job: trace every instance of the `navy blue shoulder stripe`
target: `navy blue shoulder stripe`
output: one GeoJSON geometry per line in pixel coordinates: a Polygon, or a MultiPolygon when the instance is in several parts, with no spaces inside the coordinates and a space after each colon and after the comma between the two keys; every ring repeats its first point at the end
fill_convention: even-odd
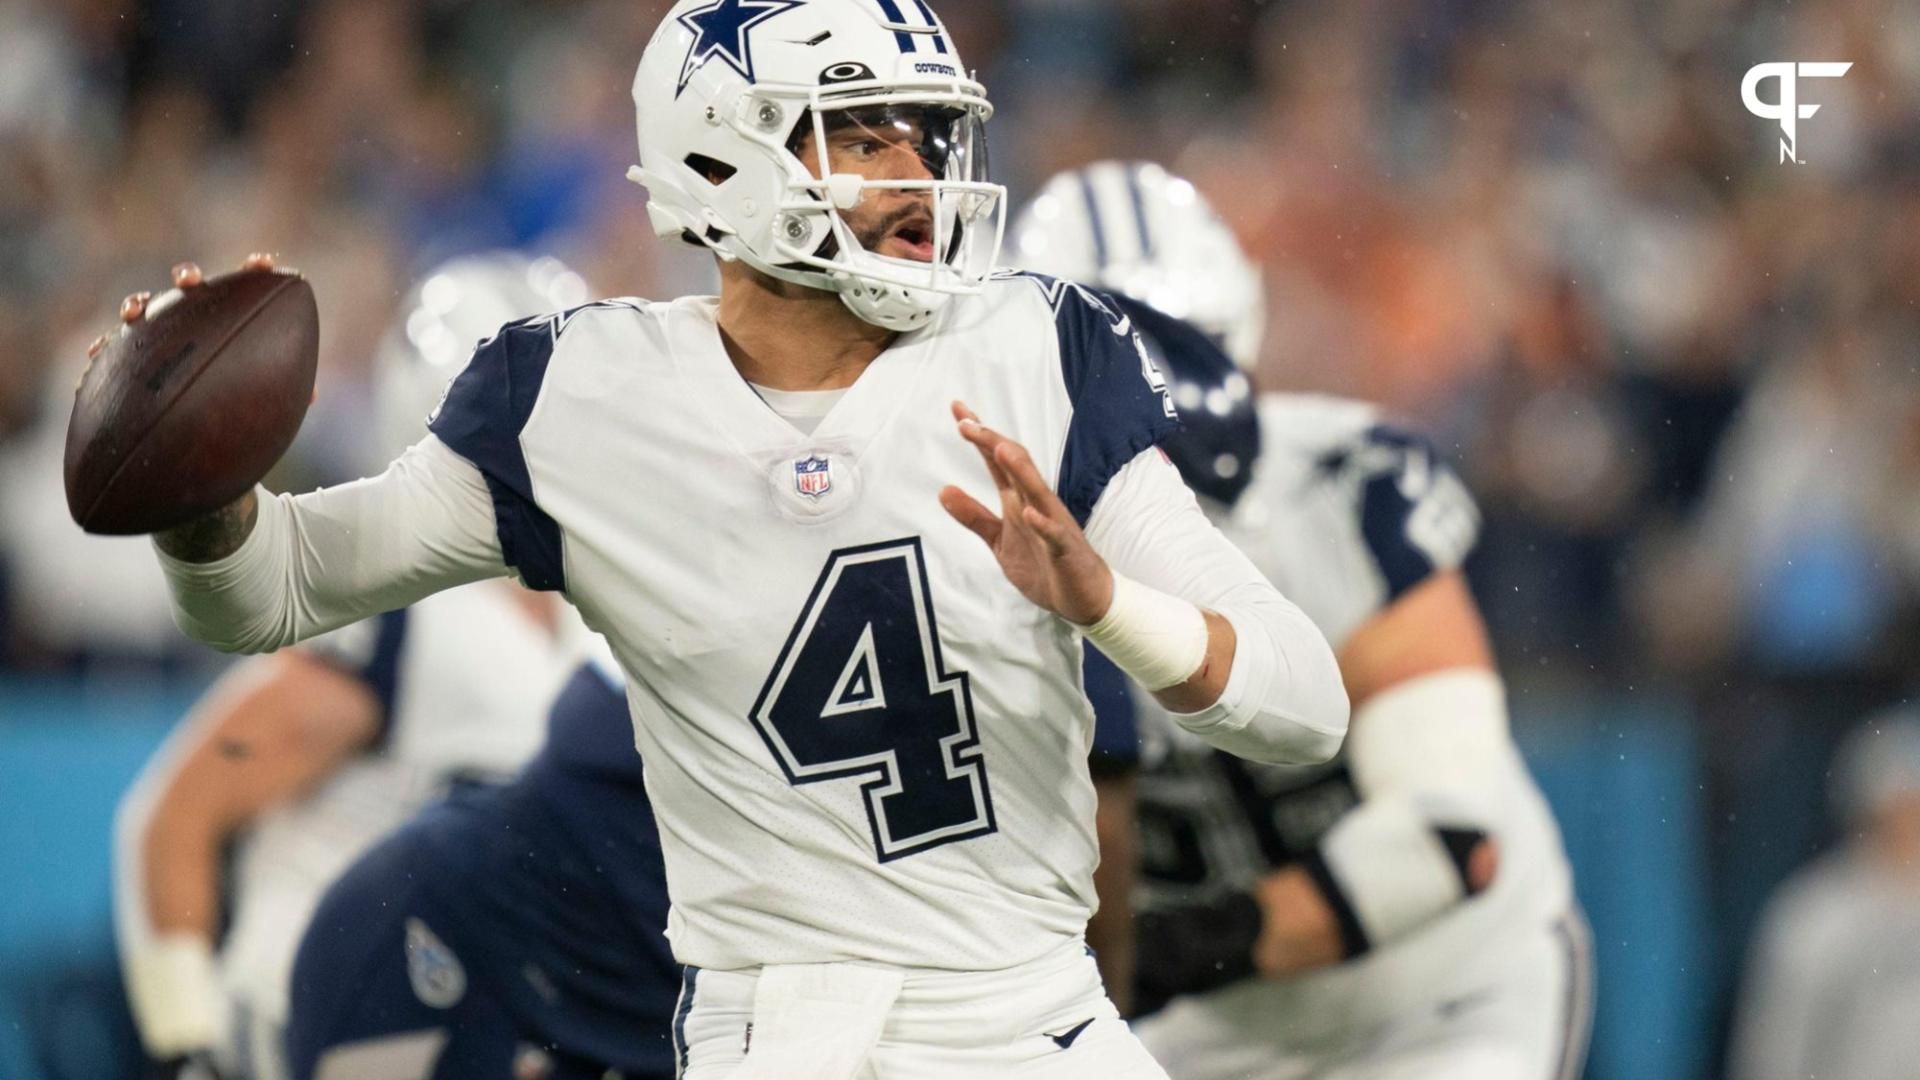
{"type": "Polygon", "coordinates": [[[469,460],[483,473],[494,504],[496,524],[504,559],[530,588],[557,592],[565,588],[562,539],[558,524],[536,503],[520,437],[536,403],[561,330],[574,312],[509,324],[477,348],[466,369],[454,379],[443,402],[429,422],[429,429],[453,450],[469,460]]]}
{"type": "Polygon", "coordinates": [[[1109,297],[1076,283],[1023,272],[1042,290],[1052,308],[1063,379],[1073,411],[1062,455],[1056,491],[1083,527],[1112,478],[1135,457],[1180,429],[1164,376],[1153,364],[1127,317],[1109,297]]]}

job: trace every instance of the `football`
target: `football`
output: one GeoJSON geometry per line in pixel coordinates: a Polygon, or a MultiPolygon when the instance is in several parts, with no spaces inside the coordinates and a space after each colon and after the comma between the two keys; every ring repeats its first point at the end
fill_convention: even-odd
{"type": "Polygon", "coordinates": [[[218,509],[243,495],[275,464],[292,443],[312,399],[319,343],[318,313],[312,286],[296,273],[249,268],[153,297],[143,318],[121,328],[91,362],[79,384],[65,444],[64,479],[70,515],[85,531],[98,534],[132,535],[162,531],[218,509]]]}

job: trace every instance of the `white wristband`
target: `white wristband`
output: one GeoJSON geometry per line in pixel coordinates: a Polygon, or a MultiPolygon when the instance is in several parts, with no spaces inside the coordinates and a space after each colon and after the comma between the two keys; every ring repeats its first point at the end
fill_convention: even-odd
{"type": "Polygon", "coordinates": [[[129,1000],[144,1046],[153,1057],[165,1059],[212,1047],[218,1042],[225,999],[217,976],[213,954],[207,942],[194,934],[168,933],[142,943],[126,960],[129,1000]]]}
{"type": "Polygon", "coordinates": [[[1085,636],[1119,667],[1149,691],[1158,691],[1183,683],[1192,677],[1205,662],[1210,634],[1202,610],[1192,603],[1158,591],[1115,573],[1113,595],[1109,610],[1098,622],[1084,629],[1085,636]]]}

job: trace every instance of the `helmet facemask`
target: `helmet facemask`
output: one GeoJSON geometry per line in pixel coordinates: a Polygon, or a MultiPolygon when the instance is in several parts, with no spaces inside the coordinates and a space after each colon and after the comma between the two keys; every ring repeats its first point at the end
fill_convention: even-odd
{"type": "Polygon", "coordinates": [[[995,266],[1006,222],[1005,188],[988,181],[984,124],[993,111],[977,82],[949,78],[890,82],[871,79],[813,87],[761,84],[706,112],[706,126],[729,130],[734,140],[730,160],[703,154],[629,170],[630,178],[650,188],[649,212],[661,236],[676,235],[785,281],[835,293],[862,320],[902,332],[925,326],[952,296],[976,292],[995,266]],[[906,258],[868,249],[848,217],[865,201],[898,192],[923,192],[921,218],[930,228],[931,259],[906,258]],[[843,132],[866,132],[890,145],[909,141],[925,172],[908,179],[874,178],[832,169],[830,137],[843,132]],[[745,181],[749,172],[768,177],[763,188],[745,181]],[[757,192],[773,196],[772,213],[757,192]]]}
{"type": "Polygon", "coordinates": [[[785,146],[793,166],[774,232],[774,252],[780,268],[826,277],[848,307],[864,320],[901,331],[923,326],[950,296],[975,292],[994,266],[1005,225],[1004,188],[989,182],[984,122],[989,111],[983,99],[953,92],[952,84],[924,97],[891,87],[866,93],[841,87],[816,92],[785,146]],[[835,146],[860,147],[877,146],[876,161],[885,162],[874,177],[834,168],[835,146]],[[885,201],[888,211],[856,213],[869,201],[885,201]],[[920,168],[902,171],[898,163],[916,159],[920,168]],[[916,175],[891,177],[888,172],[910,171],[916,175]]]}

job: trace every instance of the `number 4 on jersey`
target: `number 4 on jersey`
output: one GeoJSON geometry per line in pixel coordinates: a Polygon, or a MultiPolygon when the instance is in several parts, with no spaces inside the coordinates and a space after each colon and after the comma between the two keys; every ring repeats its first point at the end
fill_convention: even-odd
{"type": "Polygon", "coordinates": [[[863,777],[861,786],[878,858],[884,862],[996,830],[966,673],[944,669],[920,542],[913,537],[833,552],[749,715],[792,784],[863,777]]]}

